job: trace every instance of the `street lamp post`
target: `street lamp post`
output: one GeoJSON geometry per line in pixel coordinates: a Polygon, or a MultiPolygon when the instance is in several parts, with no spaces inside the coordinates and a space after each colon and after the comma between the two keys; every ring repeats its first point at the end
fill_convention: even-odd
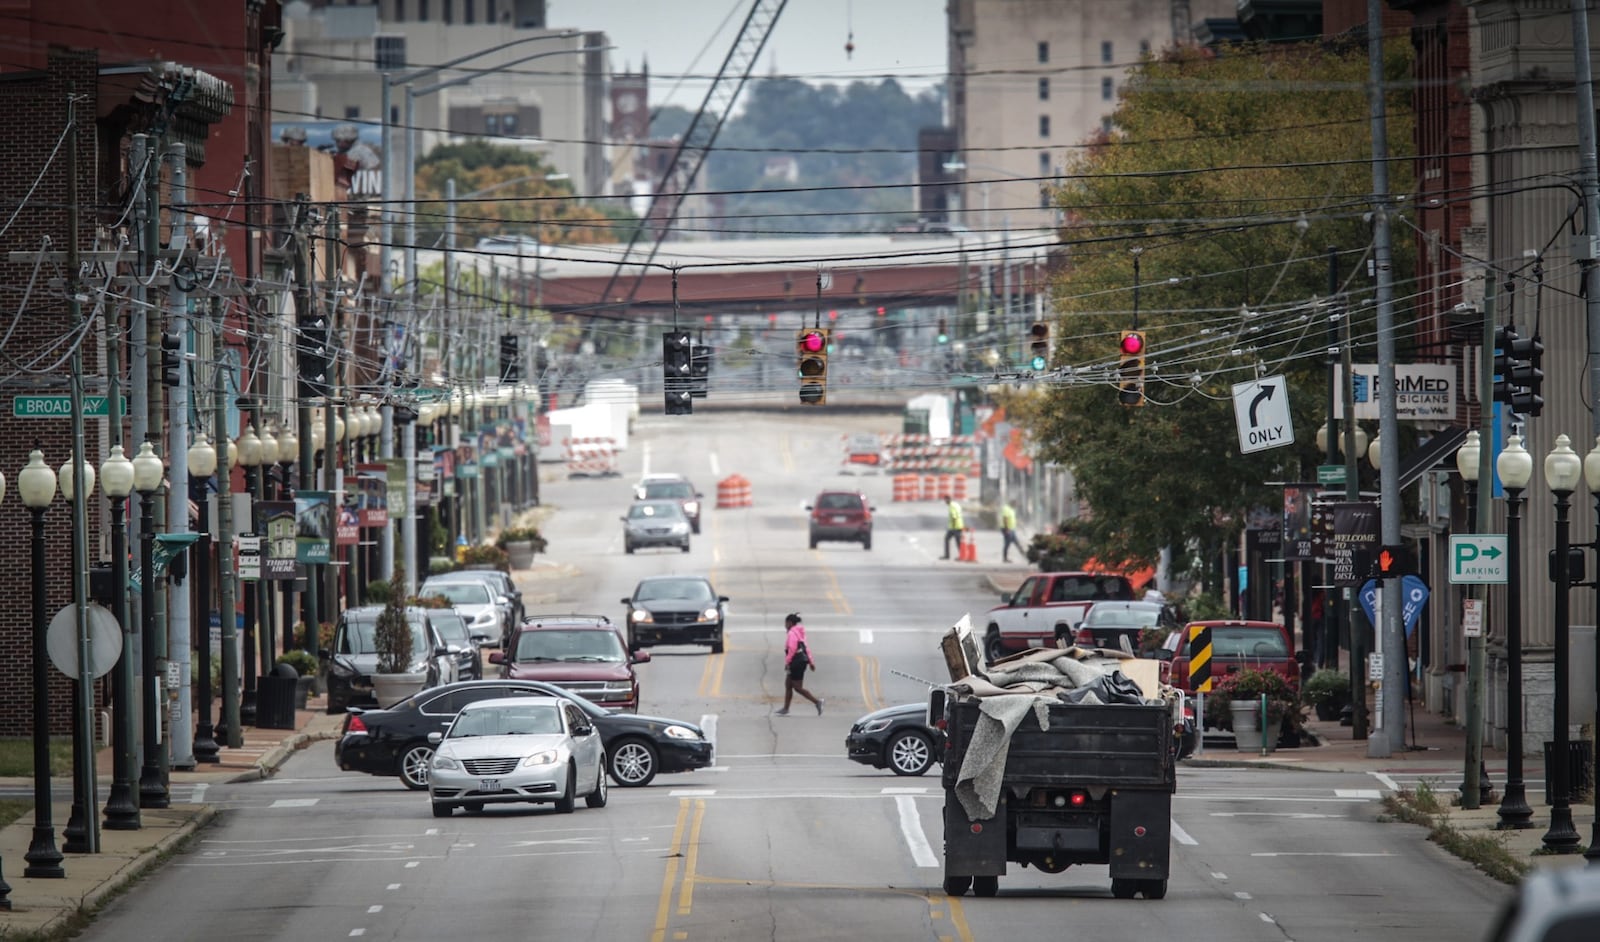
{"type": "MultiPolygon", "coordinates": [[[[277,437],[277,456],[280,469],[280,484],[277,500],[288,501],[293,499],[293,477],[290,472],[299,455],[299,439],[292,428],[286,426],[277,437]]],[[[282,646],[285,653],[294,646],[295,640],[293,629],[294,619],[293,579],[285,579],[280,582],[282,593],[282,646]]]]}
{"type": "MultiPolygon", "coordinates": [[[[94,756],[92,718],[86,723],[85,699],[92,696],[92,686],[76,681],[73,685],[73,796],[67,824],[63,831],[63,851],[70,853],[94,853],[98,851],[98,822],[96,811],[94,756]]],[[[84,501],[94,492],[95,468],[80,458],[75,463],[71,459],[62,465],[57,476],[60,493],[71,502],[75,492],[74,480],[82,479],[84,501]]],[[[72,536],[75,546],[87,537],[74,526],[72,536]]],[[[74,549],[73,558],[78,560],[79,554],[74,549]]]]}
{"type": "Polygon", "coordinates": [[[138,766],[134,709],[133,627],[127,613],[127,590],[126,503],[134,483],[134,467],[119,445],[113,445],[100,470],[101,488],[108,498],[111,517],[112,590],[113,612],[120,628],[121,652],[112,676],[113,722],[113,781],[104,810],[103,827],[109,830],[138,830],[142,825],[137,796],[138,766]]]}
{"type": "MultiPolygon", "coordinates": [[[[1506,593],[1507,697],[1507,766],[1505,786],[1497,813],[1499,817],[1498,829],[1527,829],[1532,827],[1532,808],[1527,804],[1523,774],[1523,717],[1521,607],[1521,519],[1522,493],[1530,481],[1533,469],[1532,457],[1525,449],[1520,435],[1511,434],[1496,461],[1497,472],[1506,493],[1507,509],[1507,557],[1508,575],[1506,593]]],[[[1592,483],[1590,488],[1600,495],[1600,483],[1592,483]]],[[[1586,460],[1584,470],[1588,475],[1590,462],[1586,460]]],[[[1600,473],[1600,461],[1596,461],[1596,471],[1600,473]]]]}
{"type": "Polygon", "coordinates": [[[198,557],[195,565],[198,606],[197,626],[194,634],[198,657],[198,693],[196,705],[197,714],[193,750],[196,763],[220,763],[220,748],[215,740],[211,709],[212,703],[210,626],[211,600],[210,558],[211,546],[207,488],[207,481],[217,466],[217,452],[202,432],[188,451],[186,458],[192,498],[199,508],[199,538],[196,543],[198,557]]]}
{"type": "MultiPolygon", "coordinates": [[[[49,742],[48,656],[46,638],[48,624],[45,577],[44,513],[54,498],[57,489],[55,473],[43,460],[41,452],[36,448],[18,477],[18,490],[32,518],[32,613],[33,743],[35,820],[24,872],[26,877],[64,878],[63,856],[56,846],[52,813],[49,742]]],[[[0,477],[0,498],[4,492],[3,477],[0,477]]]]}
{"type": "MultiPolygon", "coordinates": [[[[258,467],[250,487],[254,509],[252,514],[253,530],[265,542],[266,534],[260,531],[259,503],[268,499],[269,476],[278,456],[277,434],[269,427],[264,426],[259,437],[260,446],[258,467]]],[[[271,608],[270,584],[264,578],[256,583],[257,629],[257,643],[260,673],[264,674],[272,669],[275,649],[275,634],[271,608]]]]}
{"type": "MultiPolygon", "coordinates": [[[[240,724],[253,727],[256,720],[256,681],[258,672],[255,641],[258,628],[257,609],[257,580],[243,581],[244,634],[243,643],[243,688],[240,706],[240,724]]],[[[251,533],[255,533],[253,502],[255,495],[255,479],[262,461],[262,442],[252,424],[247,426],[238,439],[238,461],[244,469],[246,492],[252,499],[252,511],[244,526],[251,533]]]]}
{"type": "MultiPolygon", "coordinates": [[[[1584,476],[1600,514],[1600,437],[1596,437],[1596,447],[1584,458],[1584,476]]],[[[1595,813],[1590,840],[1584,856],[1592,866],[1600,865],[1600,784],[1594,784],[1591,788],[1591,797],[1595,804],[1595,813]]],[[[1596,624],[1593,678],[1596,686],[1595,716],[1593,729],[1600,738],[1600,620],[1596,624]]],[[[1597,575],[1596,610],[1600,614],[1600,575],[1597,575]]],[[[1600,756],[1591,755],[1591,770],[1600,769],[1600,756]]],[[[1597,517],[1596,548],[1600,554],[1600,517],[1597,517]]],[[[1598,776],[1593,781],[1600,781],[1598,776]]]]}
{"type": "Polygon", "coordinates": [[[157,652],[166,646],[158,642],[155,603],[154,547],[155,543],[155,501],[165,475],[163,463],[155,453],[153,443],[146,440],[133,460],[134,486],[141,498],[140,538],[141,662],[145,685],[143,721],[143,759],[139,781],[139,803],[142,808],[167,808],[171,802],[160,762],[164,747],[161,735],[162,704],[157,652]]]}
{"type": "Polygon", "coordinates": [[[1571,448],[1568,436],[1562,434],[1557,437],[1555,447],[1544,460],[1545,477],[1555,498],[1555,549],[1554,654],[1555,688],[1553,724],[1554,748],[1549,763],[1548,776],[1551,795],[1551,824],[1541,840],[1548,851],[1561,854],[1574,852],[1581,839],[1572,819],[1569,801],[1569,695],[1567,675],[1569,668],[1569,605],[1570,583],[1568,510],[1572,493],[1582,474],[1582,462],[1571,448]]]}

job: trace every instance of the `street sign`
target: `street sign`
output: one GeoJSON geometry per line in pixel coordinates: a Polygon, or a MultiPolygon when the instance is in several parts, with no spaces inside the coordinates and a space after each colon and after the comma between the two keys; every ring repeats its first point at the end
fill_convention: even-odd
{"type": "Polygon", "coordinates": [[[1317,484],[1322,485],[1344,485],[1347,480],[1345,465],[1320,465],[1317,470],[1317,484]]]}
{"type": "Polygon", "coordinates": [[[1291,444],[1294,440],[1293,426],[1290,418],[1286,378],[1280,375],[1232,385],[1232,393],[1241,455],[1291,444]]]}
{"type": "MultiPolygon", "coordinates": [[[[1407,574],[1401,578],[1402,620],[1405,636],[1410,637],[1419,621],[1421,613],[1431,594],[1425,582],[1416,574],[1407,574]]],[[[1358,602],[1372,624],[1377,626],[1380,612],[1379,582],[1375,579],[1369,579],[1363,586],[1358,594],[1358,602]]]]}
{"type": "Polygon", "coordinates": [[[1450,543],[1450,584],[1505,584],[1508,580],[1508,569],[1506,557],[1506,536],[1501,534],[1486,534],[1482,535],[1452,535],[1450,543]]]}
{"type": "MultiPolygon", "coordinates": [[[[50,395],[18,395],[13,397],[13,418],[71,418],[71,395],[50,395]]],[[[87,418],[109,418],[109,397],[105,395],[94,395],[84,394],[82,398],[83,415],[87,418]]],[[[127,415],[127,398],[122,396],[121,415],[127,415]]]]}
{"type": "Polygon", "coordinates": [[[1464,636],[1468,638],[1483,637],[1483,600],[1475,599],[1465,599],[1462,624],[1464,636]]]}

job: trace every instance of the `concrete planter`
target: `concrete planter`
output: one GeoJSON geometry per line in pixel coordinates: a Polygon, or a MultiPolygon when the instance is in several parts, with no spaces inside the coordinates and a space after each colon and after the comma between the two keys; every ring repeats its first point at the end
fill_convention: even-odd
{"type": "Polygon", "coordinates": [[[515,569],[532,569],[535,554],[532,541],[509,541],[504,546],[510,560],[510,565],[515,569]]]}
{"type": "Polygon", "coordinates": [[[372,674],[374,694],[380,708],[385,709],[422,690],[426,681],[426,673],[419,672],[403,674],[372,674]]]}

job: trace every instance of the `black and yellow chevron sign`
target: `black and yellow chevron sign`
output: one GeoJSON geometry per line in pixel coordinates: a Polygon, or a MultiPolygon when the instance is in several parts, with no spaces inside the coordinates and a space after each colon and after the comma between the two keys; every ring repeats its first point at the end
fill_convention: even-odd
{"type": "Polygon", "coordinates": [[[1188,627],[1189,635],[1190,659],[1189,677],[1191,691],[1208,694],[1212,689],[1212,646],[1210,626],[1192,625],[1188,627]]]}

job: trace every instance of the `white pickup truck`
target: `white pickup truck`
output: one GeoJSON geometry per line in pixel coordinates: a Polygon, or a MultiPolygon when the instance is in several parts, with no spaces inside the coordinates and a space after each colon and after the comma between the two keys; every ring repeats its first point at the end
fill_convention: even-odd
{"type": "Polygon", "coordinates": [[[1032,574],[1011,594],[1001,596],[1001,604],[987,611],[984,644],[986,657],[991,661],[1023,649],[1054,645],[1058,637],[1070,638],[1093,604],[1105,600],[1134,600],[1134,588],[1127,578],[1117,574],[1071,571],[1032,574]]]}

